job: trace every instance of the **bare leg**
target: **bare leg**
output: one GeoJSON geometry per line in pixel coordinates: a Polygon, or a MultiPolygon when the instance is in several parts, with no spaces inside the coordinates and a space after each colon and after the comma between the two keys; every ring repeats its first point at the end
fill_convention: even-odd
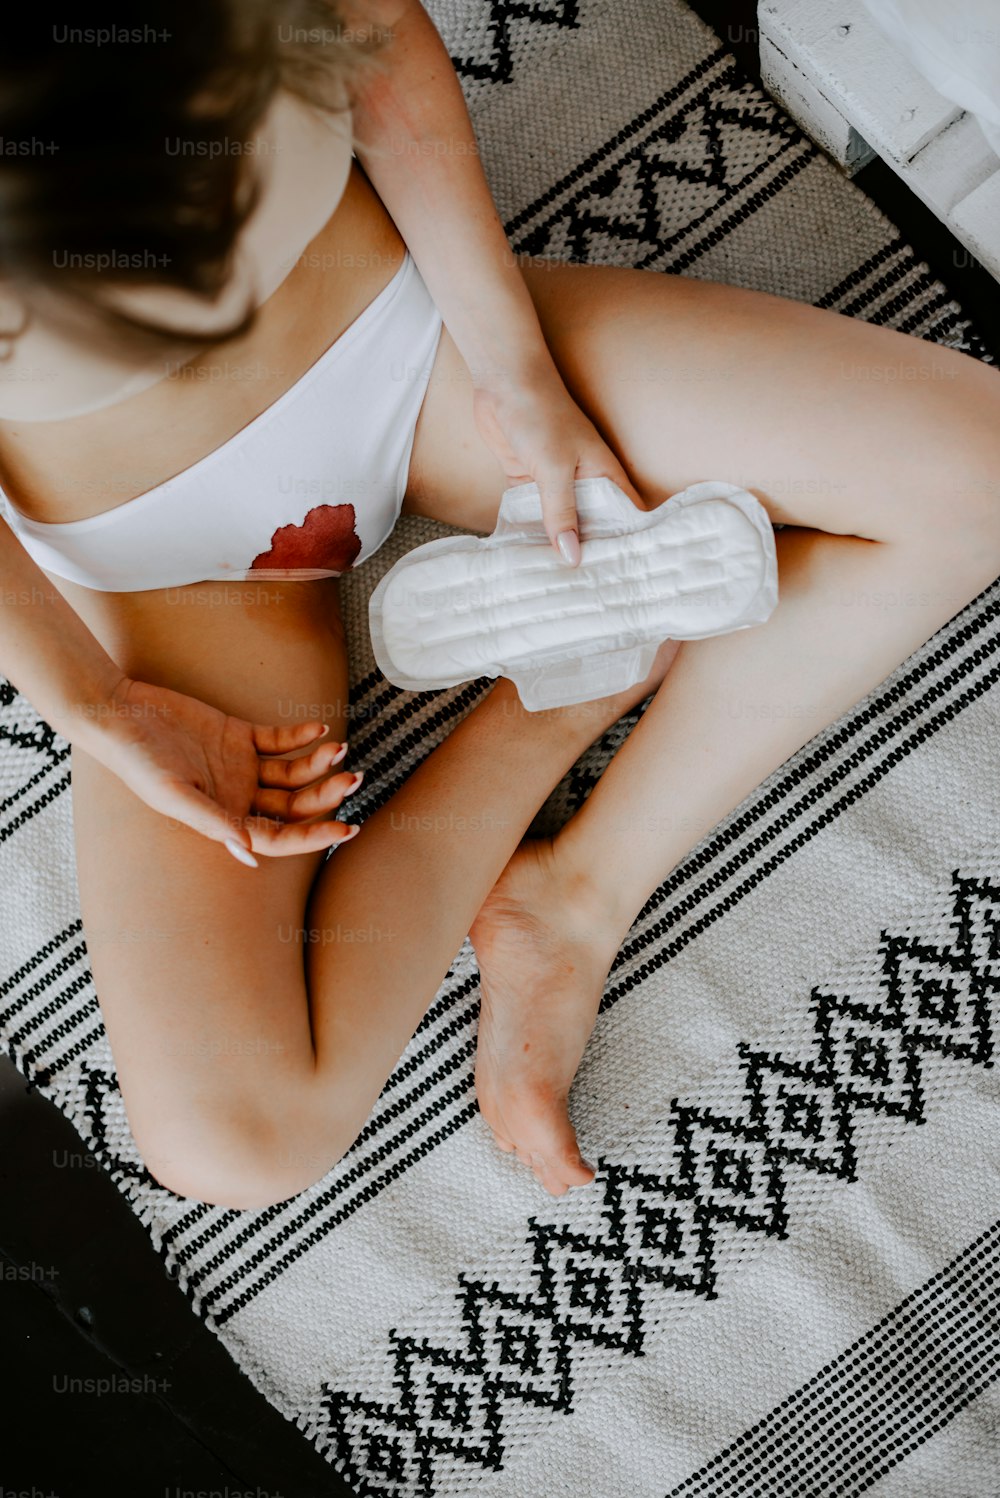
{"type": "MultiPolygon", "coordinates": [[[[954,351],[777,298],[649,273],[590,267],[526,267],[526,276],[551,348],[573,392],[619,454],[639,491],[654,505],[698,478],[725,478],[751,488],[785,529],[778,538],[781,602],[766,626],[684,646],[652,705],[588,802],[552,848],[520,849],[472,928],[484,989],[477,1082],[482,1109],[503,1148],[514,1147],[556,1194],[579,1178],[571,1168],[579,1153],[566,1108],[569,1088],[595,1015],[604,977],[625,931],[646,898],[697,840],[782,761],[865,694],[1000,572],[1000,386],[995,372],[954,351]],[[740,703],[784,705],[787,715],[735,715],[740,703]]],[[[493,470],[473,441],[454,352],[445,339],[440,357],[445,377],[428,391],[413,507],[460,524],[475,523],[474,497],[493,470]]]]}
{"type": "MultiPolygon", "coordinates": [[[[354,840],[319,868],[317,855],[263,861],[259,870],[244,870],[216,845],[151,810],[102,765],[73,749],[74,818],[84,930],[130,1125],[144,1161],[156,1179],[179,1194],[230,1207],[262,1207],[292,1196],[325,1174],[352,1144],[490,888],[549,790],[586,746],[642,694],[547,714],[526,714],[509,683],[500,683],[354,840]]],[[[148,644],[127,660],[132,672],[190,691],[253,720],[276,721],[292,706],[338,712],[346,697],[346,664],[338,632],[310,602],[311,614],[297,621],[297,650],[286,648],[291,626],[259,628],[254,653],[248,654],[238,620],[216,624],[215,650],[178,664],[164,638],[159,659],[148,644]]]]}
{"type": "MultiPolygon", "coordinates": [[[[442,981],[461,941],[546,795],[589,743],[657,685],[677,653],[670,645],[661,651],[647,686],[579,707],[528,714],[508,681],[500,681],[487,698],[418,769],[389,802],[366,821],[363,832],[325,865],[310,901],[306,922],[328,938],[307,956],[307,976],[316,1060],[316,1081],[341,1124],[333,1131],[348,1145],[359,1132],[392,1069],[442,981]],[[348,937],[376,912],[392,930],[392,941],[360,950],[348,937]]],[[[589,1179],[576,1160],[569,1162],[570,1171],[589,1179]]]]}

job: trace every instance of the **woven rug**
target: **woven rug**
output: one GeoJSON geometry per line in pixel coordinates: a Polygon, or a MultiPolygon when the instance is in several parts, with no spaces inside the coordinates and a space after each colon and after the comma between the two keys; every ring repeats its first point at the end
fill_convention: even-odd
{"type": "MultiPolygon", "coordinates": [[[[883,1498],[996,1498],[1000,1493],[1000,1105],[993,1054],[1000,986],[999,582],[956,617],[866,699],[786,762],[684,859],[643,910],[617,960],[572,1098],[584,1152],[600,1164],[594,1187],[553,1200],[492,1144],[474,1101],[477,974],[466,943],[350,1153],[323,1181],[284,1206],[243,1214],[175,1199],[148,1177],[128,1132],[82,938],[73,866],[67,747],[11,688],[2,695],[0,761],[0,1040],[20,1070],[67,1114],[144,1222],[169,1272],[248,1375],[361,1495],[523,1498],[782,1498],[871,1493],[883,1498]]],[[[676,0],[438,0],[430,5],[466,87],[488,174],[516,249],[680,273],[767,289],[989,356],[960,310],[894,230],[737,69],[714,35],[676,0]]],[[[353,656],[352,761],[368,773],[353,810],[370,813],[475,703],[480,687],[410,697],[387,686],[372,666],[365,599],[386,566],[438,528],[409,520],[343,588],[353,656]]],[[[581,803],[628,728],[624,722],[590,752],[543,808],[538,827],[553,827],[581,803]]]]}

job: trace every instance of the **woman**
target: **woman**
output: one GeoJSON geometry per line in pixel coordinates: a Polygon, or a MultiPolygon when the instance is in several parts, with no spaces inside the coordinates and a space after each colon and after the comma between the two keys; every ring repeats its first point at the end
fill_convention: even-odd
{"type": "Polygon", "coordinates": [[[462,94],[444,49],[418,0],[372,0],[354,7],[175,3],[144,8],[143,39],[97,46],[56,33],[7,47],[2,135],[55,149],[5,155],[2,248],[10,340],[0,433],[4,509],[2,666],[73,747],[74,820],[84,931],[131,1128],[152,1175],[176,1193],[240,1209],[276,1204],[321,1178],[352,1144],[467,931],[483,975],[476,1091],[494,1135],[555,1195],[594,1178],[579,1154],[566,1103],[612,958],[638,909],[686,851],[780,762],[872,687],[1000,572],[1000,400],[995,373],[962,354],[770,296],[655,273],[518,261],[510,253],[480,168],[462,94]],[[502,680],[362,830],[330,819],[360,779],[343,768],[347,671],[333,575],[375,550],[402,507],[471,530],[490,531],[503,488],[533,478],[543,491],[547,531],[569,566],[579,557],[571,479],[606,473],[644,508],[707,476],[750,486],[777,526],[781,602],[766,626],[662,650],[652,677],[627,697],[529,716],[502,680]],[[521,842],[537,807],[590,740],[655,688],[657,695],[582,810],[552,842],[521,842]],[[704,401],[705,384],[653,378],[695,364],[725,372],[726,405],[704,401]],[[292,513],[285,495],[300,482],[338,500],[292,513]],[[323,110],[342,85],[351,104],[356,161],[340,113],[323,110]]]}

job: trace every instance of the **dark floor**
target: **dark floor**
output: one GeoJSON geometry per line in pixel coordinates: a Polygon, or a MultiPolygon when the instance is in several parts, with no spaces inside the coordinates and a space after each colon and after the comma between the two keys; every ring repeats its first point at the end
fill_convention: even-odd
{"type": "MultiPolygon", "coordinates": [[[[143,1229],[111,1182],[88,1159],[73,1128],[0,1057],[0,1486],[0,1491],[35,1490],[39,1498],[172,1498],[175,1488],[226,1498],[248,1491],[258,1498],[307,1498],[350,1493],[296,1429],[271,1409],[192,1312],[176,1284],[169,1280],[143,1229]]],[[[896,224],[956,296],[1000,360],[1000,292],[996,283],[882,164],[873,164],[854,180],[896,224]]],[[[754,0],[694,0],[694,6],[753,75],[759,76],[754,0]]]]}
{"type": "Polygon", "coordinates": [[[146,1233],[117,1189],[86,1152],[78,1134],[55,1108],[27,1085],[5,1057],[0,1057],[0,1489],[5,1498],[23,1490],[37,1498],[175,1498],[175,1489],[223,1498],[250,1493],[256,1498],[333,1498],[351,1493],[299,1432],[259,1395],[216,1338],[193,1314],[177,1284],[169,1279],[146,1233]]]}

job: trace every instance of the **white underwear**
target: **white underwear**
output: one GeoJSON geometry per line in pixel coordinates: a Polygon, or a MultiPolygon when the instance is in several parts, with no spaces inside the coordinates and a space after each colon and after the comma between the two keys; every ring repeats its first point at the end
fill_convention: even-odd
{"type": "MultiPolygon", "coordinates": [[[[43,523],[19,512],[0,488],[0,514],[42,569],[93,590],[118,592],[174,588],[202,581],[261,582],[274,579],[305,580],[339,576],[368,558],[392,532],[404,500],[417,422],[442,329],[442,319],[408,251],[396,273],[364,310],[288,390],[219,447],[153,489],[84,519],[43,523]]],[[[234,366],[233,379],[252,376],[252,364],[234,366]]]]}
{"type": "Polygon", "coordinates": [[[772,527],[764,507],[744,489],[717,480],[697,483],[650,512],[639,510],[609,478],[590,478],[574,483],[582,547],[581,566],[568,569],[545,536],[538,486],[524,483],[503,493],[496,528],[488,538],[449,537],[415,548],[385,574],[370,598],[370,625],[376,664],[391,683],[413,691],[450,687],[482,676],[511,678],[526,709],[541,710],[590,700],[626,689],[646,677],[663,640],[696,640],[764,623],[777,605],[777,562],[772,527]]]}

